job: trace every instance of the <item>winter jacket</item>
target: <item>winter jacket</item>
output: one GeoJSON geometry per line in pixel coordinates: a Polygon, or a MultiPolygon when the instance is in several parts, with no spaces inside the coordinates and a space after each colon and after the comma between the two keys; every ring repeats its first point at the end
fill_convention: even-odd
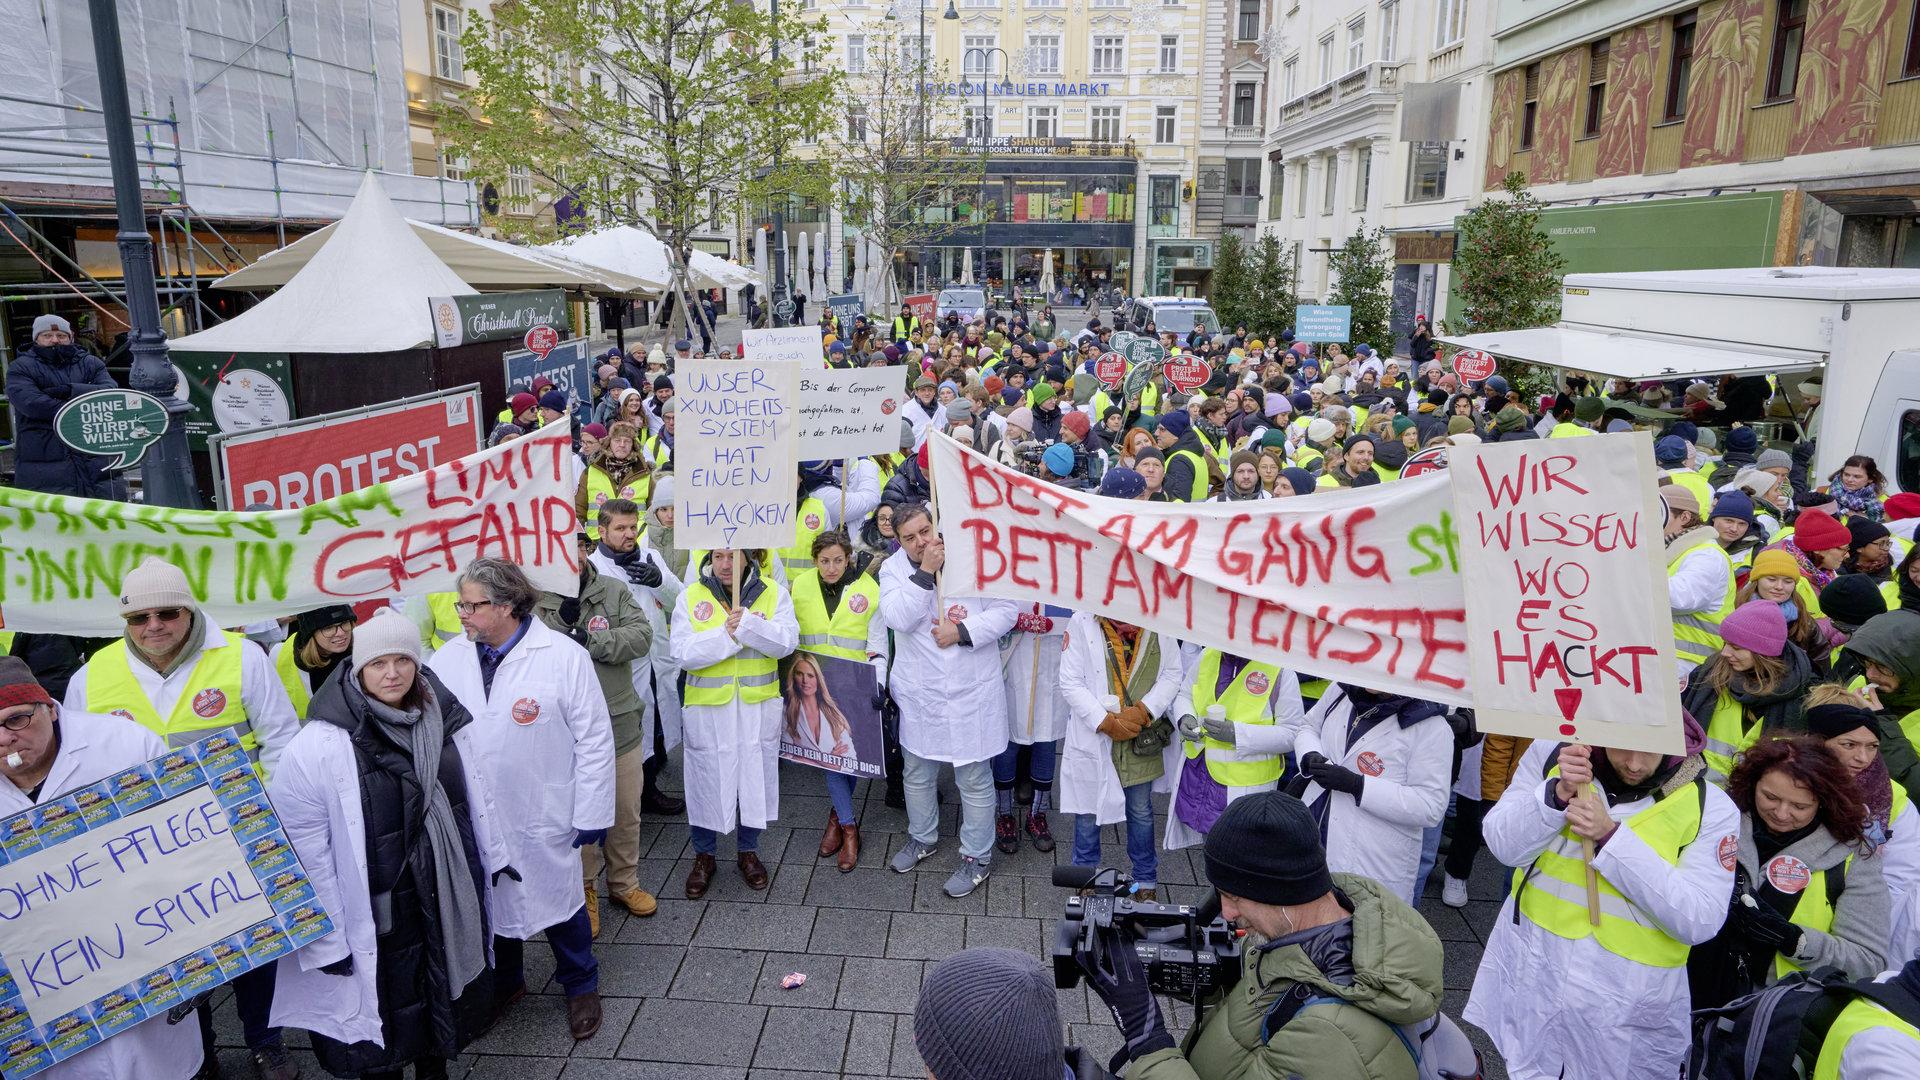
{"type": "Polygon", "coordinates": [[[571,625],[562,620],[559,609],[569,598],[550,592],[542,593],[533,614],[553,630],[573,638],[587,650],[607,704],[612,723],[616,757],[640,745],[646,718],[644,705],[634,687],[631,662],[647,658],[653,639],[652,626],[624,581],[602,573],[593,561],[584,561],[579,595],[580,613],[571,625]]]}
{"type": "Polygon", "coordinates": [[[116,386],[103,360],[74,346],[77,355],[66,359],[36,345],[20,353],[7,368],[5,392],[14,414],[16,465],[15,486],[23,489],[88,498],[125,498],[124,484],[108,474],[106,464],[114,459],[73,451],[54,432],[54,417],[74,396],[116,386]]]}
{"type": "MultiPolygon", "coordinates": [[[[1881,707],[1881,753],[1893,779],[1911,795],[1920,798],[1920,756],[1914,741],[1920,737],[1920,612],[1903,609],[1874,616],[1859,628],[1848,640],[1845,652],[1855,658],[1871,660],[1900,678],[1900,690],[1879,692],[1881,707]]],[[[1858,660],[1849,663],[1843,654],[1843,663],[1852,668],[1858,660]]]]}
{"type": "Polygon", "coordinates": [[[882,505],[897,507],[919,503],[926,503],[930,498],[930,484],[916,457],[907,457],[884,486],[881,499],[882,505]]]}
{"type": "Polygon", "coordinates": [[[1334,884],[1352,908],[1350,954],[1353,977],[1337,983],[1315,966],[1301,946],[1291,944],[1248,950],[1243,977],[1226,991],[1178,1049],[1165,1049],[1139,1058],[1127,1072],[1139,1080],[1286,1080],[1306,1076],[1318,1080],[1414,1080],[1418,1070],[1395,1027],[1426,1021],[1438,1010],[1442,993],[1443,948],[1431,927],[1410,907],[1370,878],[1334,873],[1334,884]],[[1282,997],[1338,998],[1305,1006],[1263,1040],[1260,1032],[1270,1013],[1282,997]]]}
{"type": "Polygon", "coordinates": [[[1718,654],[1693,672],[1683,693],[1683,707],[1704,727],[1708,726],[1719,696],[1723,691],[1742,704],[1749,726],[1758,721],[1763,732],[1792,734],[1802,732],[1805,728],[1802,700],[1812,679],[1812,670],[1806,652],[1789,642],[1782,657],[1787,663],[1787,672],[1773,692],[1764,694],[1750,689],[1742,676],[1736,675],[1722,692],[1711,686],[1713,671],[1727,662],[1718,654]]]}
{"type": "Polygon", "coordinates": [[[1480,770],[1481,799],[1487,803],[1497,802],[1507,789],[1513,778],[1521,760],[1531,743],[1531,739],[1513,736],[1489,735],[1484,739],[1480,770]]]}

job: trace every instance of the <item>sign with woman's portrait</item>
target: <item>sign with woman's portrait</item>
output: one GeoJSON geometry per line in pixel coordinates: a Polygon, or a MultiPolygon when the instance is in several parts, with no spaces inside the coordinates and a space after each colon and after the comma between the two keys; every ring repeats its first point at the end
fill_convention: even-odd
{"type": "Polygon", "coordinates": [[[784,711],[780,758],[856,777],[878,778],[885,775],[881,716],[873,704],[876,690],[875,674],[869,663],[797,651],[788,665],[783,681],[784,711]]]}

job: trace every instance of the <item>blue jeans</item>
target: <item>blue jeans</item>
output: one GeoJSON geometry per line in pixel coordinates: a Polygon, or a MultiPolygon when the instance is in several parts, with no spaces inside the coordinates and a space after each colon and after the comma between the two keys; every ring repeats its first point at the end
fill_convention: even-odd
{"type": "MultiPolygon", "coordinates": [[[[719,834],[713,830],[691,825],[690,830],[692,845],[697,854],[713,855],[716,851],[719,834]]],[[[741,853],[756,852],[762,829],[739,825],[737,829],[737,851],[741,853]]]]}
{"type": "MultiPolygon", "coordinates": [[[[1431,872],[1438,860],[1438,850],[1445,827],[1445,818],[1442,823],[1423,829],[1421,855],[1417,876],[1413,885],[1413,896],[1409,898],[1409,903],[1417,906],[1431,872]]],[[[1454,797],[1451,793],[1448,798],[1450,807],[1454,797]]]]}
{"type": "MultiPolygon", "coordinates": [[[[1154,887],[1157,883],[1157,853],[1154,834],[1154,816],[1152,806],[1152,782],[1147,782],[1123,788],[1125,800],[1127,847],[1131,866],[1131,875],[1138,887],[1154,887]]],[[[1078,814],[1075,822],[1071,863],[1078,866],[1099,866],[1101,859],[1100,831],[1093,814],[1078,814]]]]}
{"type": "MultiPolygon", "coordinates": [[[[546,929],[545,935],[555,957],[555,977],[568,997],[597,991],[597,964],[592,951],[592,935],[587,910],[584,905],[566,921],[546,929]]],[[[503,999],[524,985],[524,940],[495,936],[494,943],[496,978],[496,997],[503,999]]]]}
{"type": "MultiPolygon", "coordinates": [[[[960,852],[984,865],[991,859],[995,837],[995,805],[993,771],[988,761],[953,764],[954,779],[963,800],[959,833],[960,852]]],[[[903,782],[907,807],[909,836],[930,846],[937,843],[939,834],[938,777],[942,762],[921,758],[903,748],[904,769],[903,782]]]]}
{"type": "MultiPolygon", "coordinates": [[[[1030,778],[1036,788],[1051,788],[1056,772],[1057,742],[1034,742],[1030,747],[1030,778]]],[[[992,772],[996,788],[1011,788],[1015,786],[1019,753],[1022,748],[1021,744],[1010,742],[1006,748],[992,759],[992,772]]]]}
{"type": "Polygon", "coordinates": [[[856,777],[847,774],[835,773],[827,773],[826,784],[836,818],[841,825],[853,825],[858,823],[858,815],[853,799],[856,777]]]}

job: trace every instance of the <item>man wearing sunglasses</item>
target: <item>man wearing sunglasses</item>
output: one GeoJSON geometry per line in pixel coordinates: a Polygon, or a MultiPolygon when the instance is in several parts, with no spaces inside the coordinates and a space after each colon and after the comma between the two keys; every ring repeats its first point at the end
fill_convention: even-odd
{"type": "MultiPolygon", "coordinates": [[[[213,732],[233,727],[263,780],[298,731],[298,721],[287,692],[266,652],[240,634],[222,630],[198,607],[185,574],[177,567],[151,555],[123,578],[118,604],[126,626],[123,637],[97,652],[70,680],[64,699],[67,712],[113,713],[135,721],[163,739],[169,749],[191,744],[213,732]]],[[[268,1026],[274,979],[272,965],[263,965],[235,979],[236,1006],[260,1074],[268,1080],[292,1080],[299,1072],[284,1050],[279,1029],[268,1026]]],[[[212,1046],[210,1014],[202,1009],[202,1026],[212,1046]]]]}

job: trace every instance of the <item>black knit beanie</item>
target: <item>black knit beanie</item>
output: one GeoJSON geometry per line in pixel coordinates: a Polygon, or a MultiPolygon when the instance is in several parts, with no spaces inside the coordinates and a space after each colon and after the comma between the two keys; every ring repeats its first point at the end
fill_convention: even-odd
{"type": "Polygon", "coordinates": [[[1059,1080],[1064,1070],[1065,1042],[1052,977],[1033,955],[1003,947],[964,950],[940,962],[927,976],[920,990],[913,1023],[915,1049],[937,1080],[1059,1080]]]}
{"type": "Polygon", "coordinates": [[[1232,801],[1206,834],[1204,853],[1209,884],[1224,893],[1265,904],[1288,906],[1305,904],[1328,894],[1333,887],[1318,829],[1309,811],[1300,800],[1275,790],[1241,797],[1232,801]]]}
{"type": "Polygon", "coordinates": [[[1880,592],[1879,585],[1871,576],[1863,573],[1846,573],[1835,576],[1820,592],[1819,599],[1822,613],[1838,627],[1849,632],[1876,615],[1884,613],[1887,609],[1886,601],[1880,592]]]}

